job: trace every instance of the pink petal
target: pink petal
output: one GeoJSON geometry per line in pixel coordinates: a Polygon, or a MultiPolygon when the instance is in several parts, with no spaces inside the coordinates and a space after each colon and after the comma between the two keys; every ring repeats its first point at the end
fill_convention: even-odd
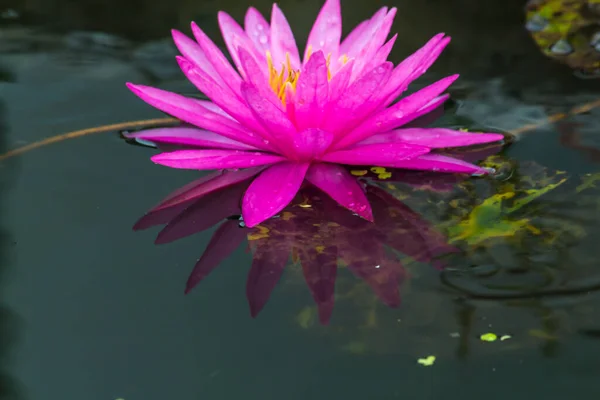
{"type": "Polygon", "coordinates": [[[278,106],[262,95],[258,89],[245,81],[242,85],[242,93],[255,119],[261,123],[267,133],[270,143],[285,154],[290,152],[289,146],[292,139],[297,132],[296,128],[289,119],[286,113],[281,110],[278,106]]]}
{"type": "Polygon", "coordinates": [[[339,134],[350,128],[371,112],[373,103],[369,102],[370,98],[375,94],[377,90],[387,79],[393,66],[391,62],[386,62],[370,71],[350,85],[350,86],[332,107],[328,112],[328,117],[323,124],[323,129],[339,134]]]}
{"type": "Polygon", "coordinates": [[[388,11],[388,7],[382,7],[368,20],[362,22],[352,30],[340,45],[340,54],[344,54],[351,58],[361,49],[370,38],[369,34],[374,30],[373,26],[377,27],[383,20],[388,11]]]}
{"type": "Polygon", "coordinates": [[[172,193],[159,204],[152,209],[151,212],[162,209],[170,208],[180,204],[194,200],[214,192],[239,183],[249,179],[259,174],[265,167],[262,166],[233,171],[219,171],[205,176],[189,184],[184,186],[172,193]]]}
{"type": "MultiPolygon", "coordinates": [[[[319,50],[313,54],[304,67],[298,79],[294,100],[296,124],[298,130],[303,130],[309,128],[318,128],[321,124],[324,114],[325,108],[328,98],[328,88],[329,90],[327,65],[323,52],[319,50]]],[[[336,2],[340,0],[328,0],[331,2],[336,2]]]]}
{"type": "Polygon", "coordinates": [[[231,16],[221,10],[218,14],[219,25],[228,50],[239,72],[243,75],[246,80],[249,77],[243,73],[243,69],[239,58],[238,51],[242,46],[253,58],[257,62],[260,60],[263,66],[262,75],[265,75],[266,57],[264,53],[258,53],[255,49],[253,43],[236,21],[231,16]]]}
{"type": "Polygon", "coordinates": [[[429,154],[406,160],[401,160],[393,164],[393,167],[405,169],[418,170],[422,170],[438,172],[453,173],[478,174],[483,174],[487,173],[487,170],[478,166],[458,159],[436,154],[429,154]]]}
{"type": "Polygon", "coordinates": [[[242,213],[245,224],[249,227],[253,227],[272,217],[282,210],[292,201],[299,189],[303,181],[309,166],[308,163],[283,162],[272,166],[261,173],[251,184],[246,192],[242,202],[242,213]]]}
{"type": "Polygon", "coordinates": [[[388,131],[399,126],[399,124],[408,122],[421,115],[418,111],[422,108],[430,105],[432,101],[450,86],[458,77],[458,75],[452,75],[436,82],[402,99],[390,107],[368,118],[334,145],[334,148],[341,148],[350,146],[370,136],[375,133],[388,131]]]}
{"type": "MultiPolygon", "coordinates": [[[[212,64],[216,72],[220,77],[239,98],[239,86],[241,82],[241,78],[237,72],[236,72],[222,52],[196,24],[192,22],[191,27],[194,36],[208,59],[212,64]]],[[[205,94],[210,97],[206,92],[205,94]]]]}
{"type": "Polygon", "coordinates": [[[210,111],[228,118],[237,122],[234,117],[233,117],[227,113],[222,109],[212,102],[210,101],[198,99],[193,99],[196,101],[202,106],[210,111]]]}
{"type": "Polygon", "coordinates": [[[247,35],[254,44],[257,50],[265,55],[270,49],[270,26],[269,24],[259,11],[252,7],[250,7],[247,12],[245,18],[245,31],[247,35]]]}
{"type": "Polygon", "coordinates": [[[302,161],[310,161],[321,158],[333,142],[333,135],[329,132],[318,129],[310,128],[295,135],[293,139],[294,153],[295,160],[302,161]]]}
{"type": "Polygon", "coordinates": [[[137,138],[154,142],[177,144],[192,146],[213,148],[222,149],[247,150],[259,150],[255,147],[230,139],[226,137],[210,131],[194,128],[176,127],[174,128],[162,128],[150,129],[124,135],[129,138],[137,138]]]}
{"type": "Polygon", "coordinates": [[[127,87],[136,95],[147,103],[160,110],[181,120],[194,125],[220,134],[234,140],[259,148],[268,150],[272,148],[259,137],[241,125],[237,122],[216,113],[210,111],[202,106],[196,99],[192,99],[170,92],[146,86],[138,85],[127,83],[127,87]]]}
{"type": "Polygon", "coordinates": [[[332,78],[329,84],[329,90],[328,103],[332,106],[334,106],[347,89],[349,83],[353,68],[354,64],[354,60],[352,59],[342,66],[336,74],[332,78]]]}
{"type": "Polygon", "coordinates": [[[395,34],[392,38],[381,47],[377,51],[375,55],[367,62],[364,68],[367,71],[380,64],[384,63],[387,59],[392,50],[398,35],[399,34],[395,34]]]}
{"type": "Polygon", "coordinates": [[[385,43],[388,36],[397,10],[396,8],[392,8],[387,14],[380,19],[378,18],[372,25],[370,32],[367,33],[365,37],[365,42],[363,46],[355,50],[355,54],[349,54],[349,56],[356,58],[357,62],[355,66],[351,80],[352,81],[359,78],[365,72],[370,71],[366,67],[374,57],[381,46],[385,43]]]}
{"type": "Polygon", "coordinates": [[[221,85],[225,85],[224,81],[216,71],[211,62],[207,57],[199,44],[182,33],[176,30],[172,30],[172,36],[175,44],[181,54],[198,68],[203,70],[211,76],[221,85]]]}
{"type": "Polygon", "coordinates": [[[286,54],[289,54],[291,64],[293,69],[300,69],[300,61],[299,54],[293,33],[286,18],[283,13],[276,4],[273,4],[271,19],[271,53],[274,66],[278,71],[286,62],[286,54]]]}
{"type": "Polygon", "coordinates": [[[218,106],[233,117],[243,125],[256,132],[264,134],[265,130],[256,120],[241,98],[240,98],[233,92],[227,88],[219,85],[209,76],[203,71],[196,68],[188,61],[182,57],[178,57],[177,60],[182,70],[188,79],[202,92],[208,97],[218,106]]]}
{"type": "Polygon", "coordinates": [[[409,84],[423,74],[435,61],[450,41],[450,37],[444,37],[443,32],[436,35],[431,39],[421,48],[400,63],[394,70],[390,78],[388,86],[384,92],[382,93],[386,99],[386,105],[390,104],[402,93],[408,88],[409,84]]]}
{"type": "Polygon", "coordinates": [[[307,56],[310,48],[313,54],[320,50],[326,55],[331,54],[331,58],[337,58],[338,54],[342,30],[342,24],[340,0],[326,0],[317,17],[308,37],[304,60],[305,64],[308,61],[307,56]]]}
{"type": "Polygon", "coordinates": [[[207,247],[201,257],[197,262],[187,281],[186,286],[185,293],[188,293],[217,267],[229,256],[236,250],[246,237],[247,230],[240,228],[238,221],[224,221],[213,234],[207,247]]]}
{"type": "Polygon", "coordinates": [[[157,164],[179,169],[191,169],[204,170],[217,169],[240,168],[246,168],[277,163],[286,160],[282,157],[259,152],[253,152],[233,150],[203,150],[181,150],[168,153],[161,153],[152,157],[151,160],[157,164]]]}
{"type": "Polygon", "coordinates": [[[344,207],[354,212],[366,220],[373,221],[372,211],[363,189],[358,182],[357,178],[353,176],[344,168],[338,165],[320,163],[318,164],[312,164],[308,171],[306,178],[309,182],[324,192],[328,194],[331,198],[344,207]]]}
{"type": "Polygon", "coordinates": [[[444,111],[442,106],[450,96],[449,94],[444,94],[433,99],[426,105],[422,107],[417,111],[413,113],[397,119],[394,123],[395,127],[407,126],[407,127],[413,123],[417,126],[428,126],[443,115],[444,111]]]}
{"type": "Polygon", "coordinates": [[[322,161],[351,165],[373,165],[385,167],[394,167],[403,160],[412,158],[429,153],[429,148],[400,143],[385,143],[383,144],[375,144],[367,145],[346,150],[340,150],[329,153],[322,157],[322,161]]]}
{"type": "Polygon", "coordinates": [[[374,135],[363,141],[359,144],[387,143],[400,142],[433,148],[461,147],[487,143],[503,140],[504,136],[500,134],[484,134],[458,131],[450,129],[440,128],[407,128],[374,135]]]}

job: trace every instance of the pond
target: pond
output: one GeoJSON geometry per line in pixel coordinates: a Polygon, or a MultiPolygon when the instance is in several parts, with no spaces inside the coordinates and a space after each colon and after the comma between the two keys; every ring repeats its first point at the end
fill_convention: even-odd
{"type": "MultiPolygon", "coordinates": [[[[422,399],[447,398],[526,399],[600,396],[600,275],[597,245],[600,235],[600,79],[593,79],[600,56],[583,48],[578,38],[600,32],[599,19],[560,1],[525,1],[479,2],[474,0],[365,2],[342,0],[343,33],[385,6],[399,8],[391,32],[399,34],[389,59],[397,64],[440,31],[453,39],[436,63],[408,89],[412,92],[454,72],[462,75],[448,90],[452,99],[424,122],[439,127],[506,134],[503,145],[485,145],[452,154],[496,171],[488,177],[406,172],[367,165],[346,168],[364,183],[376,223],[367,223],[306,186],[284,211],[249,231],[237,210],[247,177],[230,186],[203,199],[185,202],[187,212],[146,213],[172,192],[207,173],[166,168],[148,160],[158,152],[149,143],[124,140],[123,133],[174,123],[129,92],[126,81],[190,95],[198,93],[180,72],[169,30],[175,28],[189,34],[192,19],[223,49],[216,13],[223,9],[239,22],[250,5],[269,16],[271,1],[82,1],[0,0],[0,257],[2,292],[0,315],[0,398],[12,399],[280,399],[422,399]],[[536,36],[531,20],[542,13],[551,25],[569,14],[574,48],[566,57],[548,51],[547,37],[536,36]],[[554,13],[537,10],[550,4],[554,13]]],[[[279,3],[302,46],[323,1],[283,0],[279,3]]]]}

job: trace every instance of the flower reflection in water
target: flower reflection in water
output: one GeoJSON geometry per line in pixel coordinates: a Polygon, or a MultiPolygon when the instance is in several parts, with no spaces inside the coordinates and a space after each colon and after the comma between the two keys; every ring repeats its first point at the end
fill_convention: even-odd
{"type": "MultiPolygon", "coordinates": [[[[252,253],[252,262],[247,281],[247,294],[251,315],[255,316],[262,310],[278,282],[289,259],[300,265],[307,285],[318,307],[319,321],[324,324],[328,323],[333,310],[335,281],[339,267],[345,267],[353,274],[367,283],[382,302],[391,307],[397,307],[400,303],[399,287],[407,274],[399,260],[400,253],[420,263],[429,263],[440,269],[444,266],[442,256],[457,251],[447,243],[446,238],[425,219],[393,195],[391,182],[403,182],[415,187],[443,191],[470,177],[466,175],[383,169],[379,167],[345,167],[332,165],[329,173],[351,173],[359,181],[373,209],[374,222],[366,221],[347,209],[340,206],[331,198],[306,181],[293,201],[276,216],[252,228],[246,227],[241,216],[241,198],[254,177],[265,167],[218,171],[205,176],[175,191],[140,219],[134,226],[135,231],[159,225],[165,225],[156,238],[156,244],[168,243],[219,225],[188,279],[186,293],[192,289],[247,239],[252,253]]],[[[502,145],[488,145],[458,152],[452,156],[471,162],[481,159],[500,150],[502,145]]]]}

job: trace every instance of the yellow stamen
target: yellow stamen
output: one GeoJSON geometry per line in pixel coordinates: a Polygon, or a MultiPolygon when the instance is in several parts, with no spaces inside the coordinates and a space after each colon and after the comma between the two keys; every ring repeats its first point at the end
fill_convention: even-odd
{"type": "Polygon", "coordinates": [[[286,84],[289,83],[295,89],[299,75],[299,71],[293,70],[292,67],[290,58],[288,53],[286,53],[286,62],[283,64],[280,72],[275,69],[270,51],[266,53],[269,72],[269,85],[285,106],[285,100],[286,84]]]}
{"type": "MultiPolygon", "coordinates": [[[[300,74],[300,70],[293,70],[289,53],[286,53],[285,61],[281,66],[280,70],[276,69],[274,65],[271,53],[267,50],[266,55],[269,73],[268,81],[269,85],[277,96],[282,102],[285,107],[286,87],[291,85],[291,89],[295,91],[300,74]]],[[[326,60],[328,81],[333,77],[330,70],[331,54],[328,54],[326,60]]],[[[307,50],[307,61],[312,56],[312,48],[310,45],[307,50]]],[[[348,61],[348,57],[344,54],[340,59],[344,65],[348,61]]],[[[287,90],[289,93],[289,88],[287,90]]]]}

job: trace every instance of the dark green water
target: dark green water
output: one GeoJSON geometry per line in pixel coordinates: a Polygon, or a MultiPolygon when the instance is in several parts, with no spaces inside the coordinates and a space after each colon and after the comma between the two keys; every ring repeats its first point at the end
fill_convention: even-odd
{"type": "MultiPolygon", "coordinates": [[[[0,399],[164,400],[213,399],[507,399],[563,399],[568,396],[594,398],[600,395],[600,299],[594,284],[600,280],[597,260],[599,191],[575,192],[582,176],[599,170],[598,109],[527,131],[504,154],[519,163],[532,161],[549,175],[565,170],[570,181],[534,203],[533,217],[540,225],[581,227],[582,235],[538,247],[534,239],[529,253],[506,238],[481,256],[469,253],[463,259],[481,268],[519,269],[542,265],[553,272],[553,287],[584,288],[567,293],[551,292],[539,298],[477,299],[442,285],[439,271],[427,266],[409,268],[411,276],[402,288],[402,307],[390,310],[362,293],[356,302],[338,299],[329,327],[315,324],[312,300],[297,269],[287,270],[264,310],[255,320],[250,317],[245,297],[245,281],[251,257],[242,246],[189,295],[182,295],[186,278],[211,237],[212,230],[163,246],[152,245],[157,229],[134,233],[130,227],[149,207],[197,174],[155,166],[149,160],[152,150],[127,145],[112,131],[57,143],[0,162],[2,303],[0,310],[0,399]],[[511,335],[507,341],[483,342],[480,334],[511,335]],[[436,355],[435,365],[424,367],[416,359],[436,355]],[[537,210],[550,207],[553,217],[537,210]],[[567,222],[548,223],[556,216],[567,222]]],[[[0,152],[77,129],[162,116],[129,93],[123,83],[131,81],[189,93],[192,89],[177,70],[168,30],[196,20],[213,38],[217,38],[216,11],[223,8],[239,20],[250,3],[176,0],[168,2],[132,1],[14,1],[0,1],[0,9],[14,9],[18,16],[0,20],[0,152]]],[[[459,105],[442,120],[447,124],[474,125],[509,131],[597,99],[599,81],[578,81],[570,70],[542,56],[523,28],[522,1],[495,2],[483,7],[478,1],[366,2],[341,0],[346,30],[385,4],[400,8],[393,30],[400,33],[392,59],[396,63],[436,32],[446,31],[454,40],[437,65],[417,86],[449,73],[463,74],[453,90],[459,105]]],[[[305,37],[321,4],[317,0],[280,2],[298,37],[305,37]]],[[[484,278],[477,274],[457,278],[461,288],[485,291],[484,278]]],[[[523,288],[537,278],[514,272],[510,283],[523,288]]],[[[269,1],[252,3],[266,14],[269,1]]],[[[339,279],[351,280],[342,269],[339,279]]]]}

